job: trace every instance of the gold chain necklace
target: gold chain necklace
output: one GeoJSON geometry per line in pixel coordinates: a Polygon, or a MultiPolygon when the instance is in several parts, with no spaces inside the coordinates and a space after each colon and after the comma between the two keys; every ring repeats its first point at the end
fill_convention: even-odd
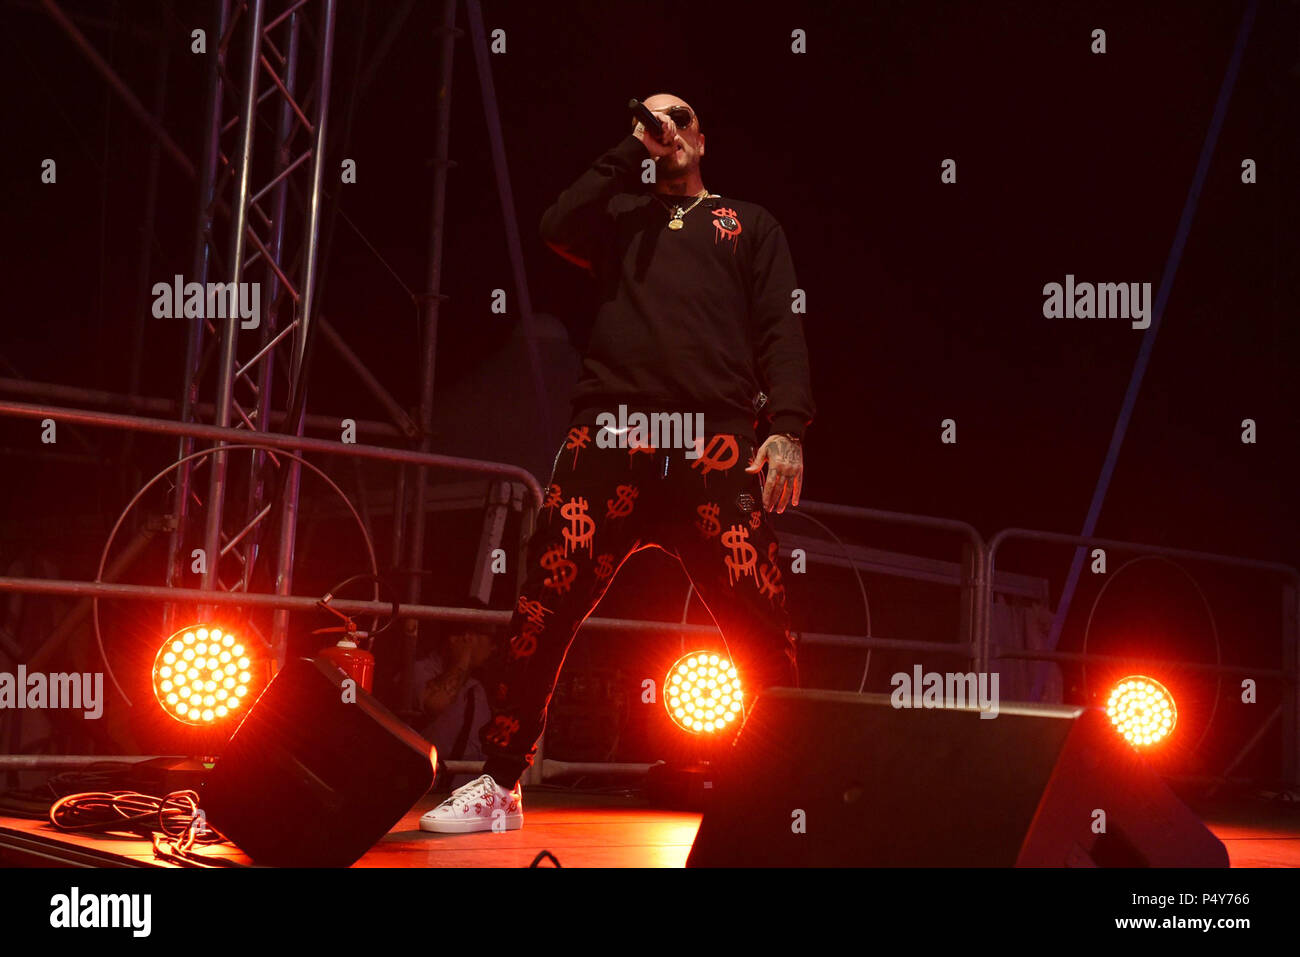
{"type": "Polygon", "coordinates": [[[684,226],[683,217],[711,195],[705,188],[697,196],[696,200],[688,207],[684,208],[677,206],[675,210],[656,195],[652,194],[655,198],[672,216],[667,225],[670,230],[681,230],[684,226]]]}

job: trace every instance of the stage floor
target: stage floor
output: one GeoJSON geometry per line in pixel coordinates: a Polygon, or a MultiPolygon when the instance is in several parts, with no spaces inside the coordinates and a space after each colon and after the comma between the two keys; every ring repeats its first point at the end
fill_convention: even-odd
{"type": "MultiPolygon", "coordinates": [[[[516,831],[454,835],[424,833],[418,829],[419,817],[443,796],[429,794],[354,866],[394,868],[457,867],[526,867],[543,851],[550,851],[563,867],[683,868],[699,824],[700,814],[649,808],[641,798],[530,789],[525,790],[525,827],[516,831]]],[[[42,821],[0,817],[0,860],[8,866],[173,866],[155,859],[149,842],[124,838],[59,833],[42,821]]],[[[1226,846],[1232,867],[1300,867],[1300,810],[1255,804],[1248,806],[1224,805],[1202,812],[1211,830],[1226,846]]],[[[227,845],[204,848],[204,856],[219,856],[250,864],[246,856],[227,845]]],[[[546,859],[538,866],[554,866],[546,859]]]]}
{"type": "MultiPolygon", "coordinates": [[[[700,814],[648,808],[642,799],[613,795],[525,789],[525,827],[504,833],[438,834],[419,831],[418,820],[446,794],[427,794],[393,829],[354,866],[394,868],[453,867],[526,867],[543,851],[549,851],[564,867],[683,867],[700,822],[700,814]]],[[[174,866],[155,858],[150,842],[124,837],[61,833],[43,821],[0,816],[0,862],[20,849],[32,866],[174,866]]],[[[225,844],[202,848],[203,856],[219,856],[240,863],[251,863],[245,854],[225,844]]],[[[548,858],[538,866],[555,866],[548,858]]]]}

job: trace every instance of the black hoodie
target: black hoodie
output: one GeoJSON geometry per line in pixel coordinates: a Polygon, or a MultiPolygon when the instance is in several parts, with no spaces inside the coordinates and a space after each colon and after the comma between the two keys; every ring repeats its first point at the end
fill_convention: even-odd
{"type": "Polygon", "coordinates": [[[793,311],[797,282],[785,235],[777,220],[760,205],[711,195],[684,215],[682,230],[667,229],[671,208],[691,206],[696,197],[670,196],[641,183],[642,163],[651,153],[631,135],[599,158],[543,215],[540,235],[558,254],[587,269],[597,281],[600,300],[572,402],[571,425],[592,422],[601,411],[617,414],[620,403],[632,411],[703,412],[707,433],[728,432],[753,437],[760,413],[771,418],[771,431],[802,436],[815,415],[801,315],[793,311]]]}

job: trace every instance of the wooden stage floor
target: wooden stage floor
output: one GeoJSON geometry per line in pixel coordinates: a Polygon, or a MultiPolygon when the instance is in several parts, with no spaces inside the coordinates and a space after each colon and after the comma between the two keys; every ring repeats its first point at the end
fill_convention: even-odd
{"type": "MultiPolygon", "coordinates": [[[[418,829],[419,817],[443,796],[428,795],[354,866],[390,868],[527,867],[544,849],[554,855],[563,867],[610,868],[683,868],[700,821],[700,814],[650,808],[638,797],[525,789],[525,827],[516,831],[454,835],[424,833],[418,829]]],[[[149,842],[120,837],[63,834],[41,821],[0,816],[0,860],[13,861],[15,846],[35,866],[173,866],[155,859],[149,842]]],[[[1300,813],[1295,808],[1256,806],[1221,806],[1202,813],[1213,832],[1225,843],[1233,867],[1300,867],[1300,813]]],[[[246,856],[230,846],[206,847],[202,853],[250,864],[246,856]]],[[[554,866],[548,859],[538,866],[554,866]]]]}

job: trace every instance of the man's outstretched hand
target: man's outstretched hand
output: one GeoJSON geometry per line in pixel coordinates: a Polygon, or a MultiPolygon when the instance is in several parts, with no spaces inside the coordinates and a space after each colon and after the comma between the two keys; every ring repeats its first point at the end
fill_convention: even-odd
{"type": "Polygon", "coordinates": [[[756,453],[753,461],[745,471],[757,473],[765,463],[769,466],[763,490],[763,507],[769,511],[783,512],[788,505],[798,506],[803,474],[802,443],[782,434],[775,434],[768,437],[756,453]]]}

